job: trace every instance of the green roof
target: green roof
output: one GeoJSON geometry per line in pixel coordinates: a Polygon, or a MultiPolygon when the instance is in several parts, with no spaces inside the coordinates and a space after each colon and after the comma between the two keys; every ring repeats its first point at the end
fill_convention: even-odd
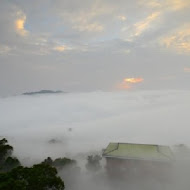
{"type": "Polygon", "coordinates": [[[124,159],[144,160],[157,161],[170,161],[173,159],[173,155],[171,149],[167,146],[158,145],[142,144],[121,143],[110,143],[106,149],[103,154],[104,157],[108,157],[124,159]]]}

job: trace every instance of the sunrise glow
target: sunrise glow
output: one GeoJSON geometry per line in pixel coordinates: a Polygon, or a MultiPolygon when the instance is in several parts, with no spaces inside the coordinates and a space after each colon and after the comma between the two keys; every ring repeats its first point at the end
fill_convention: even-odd
{"type": "Polygon", "coordinates": [[[128,83],[139,83],[143,81],[145,79],[141,78],[125,78],[124,81],[128,83]]]}

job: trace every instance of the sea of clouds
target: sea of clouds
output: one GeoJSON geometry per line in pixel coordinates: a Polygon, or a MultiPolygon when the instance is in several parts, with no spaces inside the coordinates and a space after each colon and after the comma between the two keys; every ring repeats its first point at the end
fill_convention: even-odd
{"type": "Polygon", "coordinates": [[[27,164],[40,161],[49,156],[53,158],[65,156],[75,158],[79,155],[92,152],[100,152],[111,142],[120,142],[143,143],[173,145],[182,143],[190,145],[190,140],[189,136],[190,128],[190,91],[178,91],[172,90],[170,91],[136,91],[114,92],[100,92],[78,93],[70,93],[28,96],[24,95],[2,98],[0,98],[0,136],[8,139],[10,144],[14,145],[14,154],[27,164]]]}

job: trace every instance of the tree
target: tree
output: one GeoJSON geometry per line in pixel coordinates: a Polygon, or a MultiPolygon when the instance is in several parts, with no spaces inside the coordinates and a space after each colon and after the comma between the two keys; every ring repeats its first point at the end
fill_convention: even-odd
{"type": "Polygon", "coordinates": [[[58,170],[59,174],[60,175],[65,179],[63,180],[68,182],[68,184],[72,184],[73,182],[74,179],[75,181],[80,174],[80,167],[77,166],[77,162],[76,161],[69,158],[63,157],[65,158],[58,158],[54,160],[53,160],[49,157],[46,159],[41,163],[46,164],[47,164],[54,167],[58,170]]]}
{"type": "Polygon", "coordinates": [[[63,158],[58,158],[53,161],[53,166],[60,170],[64,168],[62,167],[68,166],[72,166],[76,165],[76,161],[65,157],[63,158]]]}
{"type": "Polygon", "coordinates": [[[9,142],[4,138],[0,140],[0,164],[2,164],[6,159],[8,157],[12,154],[13,148],[13,147],[7,144],[9,142]]]}
{"type": "Polygon", "coordinates": [[[53,165],[53,161],[51,157],[47,157],[47,159],[46,159],[41,163],[43,164],[47,164],[51,166],[53,165]]]}
{"type": "Polygon", "coordinates": [[[0,174],[0,190],[13,190],[11,189],[18,190],[49,190],[47,189],[56,190],[64,190],[64,183],[61,179],[61,178],[57,176],[57,170],[53,167],[47,164],[37,164],[30,168],[20,166],[14,169],[9,172],[0,174]]]}
{"type": "Polygon", "coordinates": [[[97,170],[101,169],[100,161],[102,158],[98,155],[92,156],[94,155],[91,155],[87,157],[87,161],[88,161],[86,165],[86,167],[88,170],[95,171],[99,171],[97,170]]]}
{"type": "Polygon", "coordinates": [[[4,138],[0,140],[0,171],[7,172],[5,171],[9,171],[14,168],[18,166],[20,166],[20,164],[19,160],[15,157],[10,157],[12,156],[13,148],[13,147],[9,145],[7,140],[4,138]]]}
{"type": "Polygon", "coordinates": [[[65,158],[58,158],[54,160],[53,161],[51,157],[49,157],[43,161],[42,164],[48,164],[48,165],[56,167],[58,170],[61,170],[65,167],[72,166],[76,166],[76,161],[69,158],[63,157],[65,158]]]}
{"type": "Polygon", "coordinates": [[[12,169],[17,167],[21,165],[19,160],[15,157],[8,157],[4,162],[2,165],[1,169],[4,173],[5,172],[12,170],[12,169]]]}
{"type": "Polygon", "coordinates": [[[26,167],[20,166],[20,163],[18,159],[14,157],[11,157],[13,151],[13,147],[9,145],[7,140],[5,138],[1,140],[0,141],[0,190],[49,190],[47,189],[56,190],[63,190],[64,188],[64,183],[61,179],[61,178],[57,176],[57,169],[51,166],[53,161],[49,158],[44,161],[44,163],[35,165],[30,168],[26,167]]]}

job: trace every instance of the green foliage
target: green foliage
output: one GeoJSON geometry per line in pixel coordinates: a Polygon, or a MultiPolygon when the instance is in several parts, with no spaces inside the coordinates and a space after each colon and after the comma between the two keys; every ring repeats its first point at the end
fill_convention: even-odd
{"type": "Polygon", "coordinates": [[[13,157],[8,157],[2,165],[2,169],[1,167],[2,171],[6,172],[11,170],[12,169],[17,167],[21,165],[19,160],[17,158],[13,157]]]}
{"type": "Polygon", "coordinates": [[[54,160],[53,160],[49,157],[46,159],[41,163],[46,164],[47,164],[52,166],[56,168],[61,176],[69,183],[73,183],[73,180],[77,180],[76,179],[80,174],[80,167],[77,166],[77,162],[76,161],[65,157],[63,158],[58,158],[54,160]]]}
{"type": "Polygon", "coordinates": [[[63,158],[58,158],[54,160],[53,160],[49,157],[42,162],[44,164],[48,164],[48,165],[56,167],[59,171],[60,170],[67,166],[76,165],[76,161],[65,157],[63,158]]]}
{"type": "Polygon", "coordinates": [[[16,168],[9,172],[0,174],[0,190],[46,190],[50,189],[55,190],[63,190],[64,188],[64,183],[59,176],[58,178],[57,175],[57,170],[53,167],[47,164],[38,164],[30,168],[24,167],[21,166],[16,168]]]}
{"type": "MultiPolygon", "coordinates": [[[[0,141],[0,171],[3,173],[0,173],[0,190],[49,190],[47,189],[56,190],[63,190],[64,188],[64,183],[61,179],[61,178],[57,176],[57,172],[56,168],[52,167],[53,163],[52,159],[49,157],[41,164],[34,165],[33,167],[29,168],[20,166],[20,162],[17,158],[11,157],[13,149],[13,147],[9,145],[8,146],[8,142],[5,138],[1,140],[0,141]]],[[[62,164],[68,162],[68,160],[63,159],[59,159],[55,162],[57,165],[62,164]],[[62,161],[64,160],[65,162],[62,161]]]]}
{"type": "Polygon", "coordinates": [[[46,164],[52,166],[53,164],[53,159],[52,161],[51,157],[49,157],[43,161],[42,164],[46,164]]]}
{"type": "Polygon", "coordinates": [[[0,171],[3,172],[9,171],[14,168],[21,165],[20,164],[20,163],[18,159],[16,158],[11,157],[13,151],[13,147],[9,145],[7,140],[4,138],[0,140],[0,171]]]}
{"type": "Polygon", "coordinates": [[[3,164],[7,157],[8,157],[12,154],[13,148],[13,147],[7,144],[9,142],[4,138],[0,140],[0,165],[3,164]]]}
{"type": "Polygon", "coordinates": [[[91,155],[87,157],[87,161],[88,161],[86,165],[86,168],[91,171],[99,171],[97,170],[101,169],[100,161],[102,158],[98,155],[92,156],[94,155],[91,155]]]}
{"type": "Polygon", "coordinates": [[[66,166],[75,165],[76,165],[76,161],[65,157],[63,158],[58,158],[53,161],[53,166],[54,166],[59,169],[61,169],[66,166]]]}

